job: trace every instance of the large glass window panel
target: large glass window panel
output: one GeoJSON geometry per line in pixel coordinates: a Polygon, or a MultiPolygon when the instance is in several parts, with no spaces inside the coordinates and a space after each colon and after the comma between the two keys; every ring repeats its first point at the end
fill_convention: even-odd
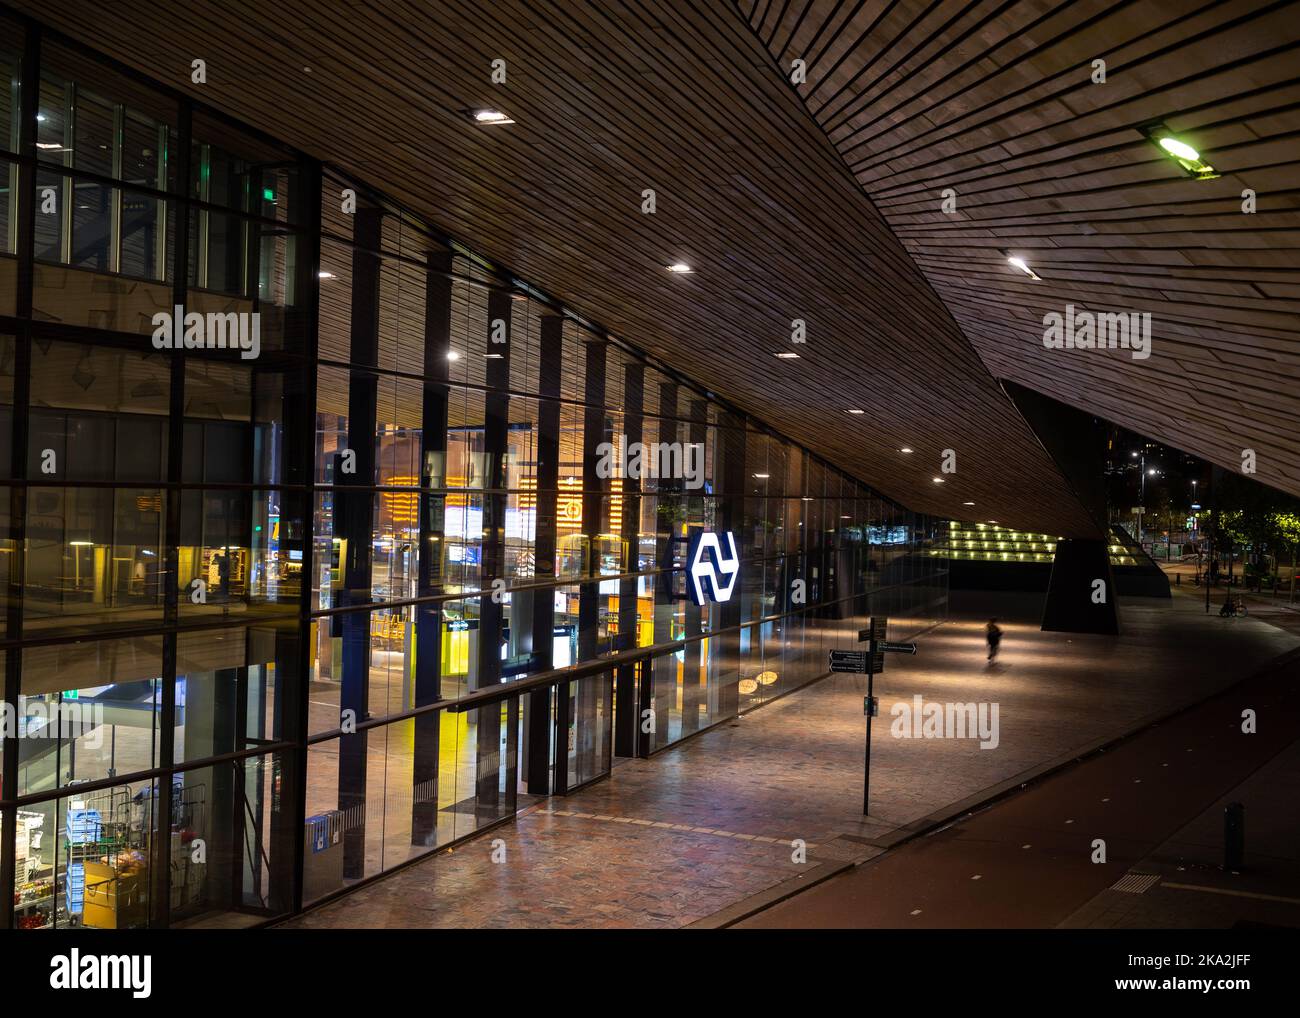
{"type": "Polygon", "coordinates": [[[9,478],[12,472],[12,442],[14,418],[13,399],[17,342],[15,337],[0,333],[0,478],[9,478]]]}
{"type": "Polygon", "coordinates": [[[117,242],[119,246],[117,271],[124,275],[151,280],[167,280],[171,275],[172,253],[175,241],[173,217],[169,215],[167,203],[160,199],[135,192],[118,190],[113,193],[120,204],[120,224],[117,242]]]}
{"type": "Polygon", "coordinates": [[[259,223],[253,229],[257,250],[257,271],[254,294],[259,302],[257,308],[260,318],[260,343],[263,350],[283,350],[299,353],[306,348],[305,324],[295,312],[300,309],[303,296],[300,285],[300,237],[296,234],[273,231],[259,223]]]}
{"type": "MultiPolygon", "coordinates": [[[[351,247],[327,238],[321,241],[321,252],[319,298],[319,328],[318,349],[321,359],[345,363],[351,362],[351,325],[353,276],[351,247]]],[[[352,225],[351,216],[344,216],[344,225],[350,233],[352,225]]]]}
{"type": "Polygon", "coordinates": [[[72,792],[61,798],[23,808],[17,812],[17,842],[15,884],[15,925],[20,929],[126,929],[146,927],[157,907],[151,896],[151,873],[158,818],[156,783],[146,781],[118,785],[90,792],[72,792]]]}
{"type": "Polygon", "coordinates": [[[186,363],[186,410],[183,478],[190,483],[282,483],[293,456],[299,454],[288,441],[296,422],[287,421],[289,396],[297,386],[296,369],[290,368],[287,373],[261,368],[246,362],[236,362],[191,356],[186,363]]]}
{"type": "Polygon", "coordinates": [[[245,613],[280,614],[296,612],[301,588],[304,548],[301,494],[280,490],[256,490],[210,489],[182,491],[179,560],[180,610],[182,617],[228,617],[245,613]]]}
{"type": "MultiPolygon", "coordinates": [[[[425,267],[404,260],[383,259],[379,279],[379,321],[378,364],[383,368],[419,375],[424,371],[425,307],[428,281],[425,267]]],[[[424,252],[417,249],[410,256],[423,259],[424,252]]],[[[409,229],[401,231],[405,242],[409,229]]]]}
{"type": "MultiPolygon", "coordinates": [[[[410,605],[401,608],[364,610],[319,617],[312,623],[311,694],[309,701],[309,724],[311,733],[326,733],[342,727],[345,720],[344,711],[352,711],[351,718],[377,717],[404,712],[416,706],[416,609],[410,605]]],[[[447,699],[465,691],[470,678],[476,673],[479,652],[477,618],[464,619],[464,602],[454,601],[444,605],[439,658],[431,666],[441,677],[441,695],[447,699]]]]}
{"type": "Polygon", "coordinates": [[[3,256],[16,255],[17,241],[17,205],[16,201],[17,167],[15,163],[0,158],[0,308],[7,314],[13,314],[12,291],[16,284],[16,262],[3,256]]]}
{"type": "Polygon", "coordinates": [[[297,681],[295,662],[284,657],[295,653],[296,632],[287,625],[281,631],[265,626],[197,630],[177,636],[176,727],[174,738],[174,762],[181,763],[251,748],[258,743],[283,738],[283,713],[291,699],[287,688],[297,681]]]}
{"type": "Polygon", "coordinates": [[[174,102],[146,86],[50,39],[42,43],[42,75],[37,123],[38,158],[83,171],[163,190],[170,190],[176,137],[176,110],[174,102]]]}
{"type": "Polygon", "coordinates": [[[0,149],[15,153],[18,148],[17,130],[21,56],[23,41],[23,27],[7,18],[0,20],[0,33],[5,41],[0,44],[0,149]]]}
{"type": "MultiPolygon", "coordinates": [[[[37,174],[36,258],[99,274],[119,274],[147,281],[165,281],[170,274],[174,228],[165,199],[70,176],[43,171],[37,174]]],[[[94,319],[94,313],[104,314],[111,309],[103,306],[67,309],[57,320],[106,328],[121,328],[137,331],[133,324],[120,324],[94,319]]],[[[85,292],[73,289],[64,300],[94,301],[99,291],[85,292]]],[[[132,290],[120,288],[110,291],[119,302],[127,300],[132,290]]],[[[140,304],[138,312],[154,310],[140,304]]],[[[70,276],[68,286],[80,277],[70,276]]]]}
{"type": "Polygon", "coordinates": [[[188,284],[192,288],[235,297],[250,298],[250,223],[245,217],[231,213],[198,209],[191,211],[188,266],[188,284]]]}
{"type": "Polygon", "coordinates": [[[0,634],[7,635],[8,613],[16,593],[14,586],[18,573],[15,555],[16,541],[10,536],[11,518],[10,506],[11,490],[8,486],[0,486],[0,612],[4,613],[6,621],[5,625],[0,627],[0,634]]]}
{"type": "Polygon", "coordinates": [[[420,481],[420,463],[423,387],[421,383],[401,378],[386,377],[380,379],[377,388],[376,431],[376,483],[383,486],[417,486],[420,481]]]}
{"type": "Polygon", "coordinates": [[[301,223],[305,208],[300,179],[289,153],[200,110],[196,110],[192,122],[192,139],[190,195],[204,202],[270,219],[281,219],[295,223],[301,223]]]}
{"type": "Polygon", "coordinates": [[[569,790],[609,773],[612,749],[612,673],[606,673],[562,684],[558,688],[558,695],[568,697],[567,715],[569,722],[566,740],[567,750],[567,779],[569,790]]]}
{"type": "Polygon", "coordinates": [[[165,496],[161,490],[145,488],[89,488],[37,486],[29,490],[27,528],[26,572],[23,604],[24,630],[30,632],[49,630],[50,626],[150,623],[160,620],[163,600],[163,528],[165,496]]]}
{"type": "MultiPolygon", "coordinates": [[[[32,345],[31,402],[38,411],[40,438],[34,436],[28,452],[32,479],[66,477],[65,469],[71,456],[80,456],[81,469],[92,471],[91,476],[127,478],[135,469],[148,470],[134,453],[125,457],[119,469],[113,451],[106,456],[107,465],[90,466],[87,454],[78,454],[71,446],[69,427],[78,427],[77,439],[91,440],[91,431],[107,429],[112,434],[115,422],[126,421],[164,422],[168,411],[170,382],[168,366],[160,357],[113,348],[37,340],[32,345]],[[48,448],[56,452],[52,468],[44,450],[48,448]],[[55,409],[86,411],[82,414],[57,414],[55,409]],[[96,415],[94,425],[77,423],[87,420],[86,413],[96,415]]],[[[156,443],[150,441],[148,456],[151,462],[156,443]]]]}
{"type": "Polygon", "coordinates": [[[396,722],[383,728],[384,752],[383,866],[388,869],[433,850],[455,838],[455,759],[463,715],[440,712],[431,717],[396,722]],[[454,790],[444,797],[446,787],[454,790]],[[421,774],[417,779],[417,759],[421,774]]]}
{"type": "Polygon", "coordinates": [[[78,781],[92,781],[156,767],[158,762],[162,636],[28,647],[24,649],[19,709],[21,738],[18,771],[19,796],[54,790],[78,781]]]}
{"type": "Polygon", "coordinates": [[[71,187],[67,176],[48,170],[39,170],[36,175],[34,239],[34,257],[39,261],[65,263],[69,258],[71,230],[69,226],[65,233],[65,224],[69,222],[68,215],[71,187]]]}
{"type": "Polygon", "coordinates": [[[287,754],[260,755],[184,771],[174,777],[171,834],[171,925],[192,928],[210,926],[223,929],[254,924],[288,911],[292,905],[293,801],[286,784],[293,768],[287,754]]]}
{"type": "Polygon", "coordinates": [[[304,903],[313,901],[382,871],[385,779],[384,769],[386,729],[378,728],[343,736],[309,747],[303,887],[304,903]]]}
{"type": "Polygon", "coordinates": [[[516,807],[517,729],[517,700],[506,699],[496,703],[465,711],[464,737],[457,741],[456,767],[455,832],[457,838],[468,836],[481,827],[513,814],[516,807]]]}

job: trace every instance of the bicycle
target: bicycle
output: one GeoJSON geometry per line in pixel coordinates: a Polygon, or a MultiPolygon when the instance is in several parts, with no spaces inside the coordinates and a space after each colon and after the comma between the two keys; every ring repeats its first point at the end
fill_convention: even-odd
{"type": "Polygon", "coordinates": [[[1238,597],[1236,598],[1229,596],[1225,601],[1219,612],[1220,617],[1228,618],[1233,617],[1242,618],[1247,616],[1248,610],[1243,598],[1238,597]]]}

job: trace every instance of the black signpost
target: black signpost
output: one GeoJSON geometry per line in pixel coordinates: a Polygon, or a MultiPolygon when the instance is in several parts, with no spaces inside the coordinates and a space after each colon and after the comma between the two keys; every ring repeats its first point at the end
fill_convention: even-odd
{"type": "Polygon", "coordinates": [[[847,672],[867,675],[867,695],[864,701],[864,714],[866,718],[863,813],[869,815],[870,752],[871,748],[872,719],[878,715],[878,702],[874,696],[874,674],[884,671],[884,653],[893,652],[916,654],[917,648],[916,643],[897,643],[884,640],[889,619],[872,617],[868,627],[859,631],[858,641],[868,643],[868,651],[830,651],[830,672],[847,672]]]}

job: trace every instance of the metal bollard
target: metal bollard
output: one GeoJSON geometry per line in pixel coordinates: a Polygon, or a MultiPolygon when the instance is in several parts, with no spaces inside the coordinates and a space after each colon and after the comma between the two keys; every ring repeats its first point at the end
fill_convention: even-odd
{"type": "Polygon", "coordinates": [[[1224,855],[1223,870],[1230,872],[1240,872],[1243,868],[1244,846],[1244,805],[1238,801],[1227,805],[1224,810],[1224,855]]]}

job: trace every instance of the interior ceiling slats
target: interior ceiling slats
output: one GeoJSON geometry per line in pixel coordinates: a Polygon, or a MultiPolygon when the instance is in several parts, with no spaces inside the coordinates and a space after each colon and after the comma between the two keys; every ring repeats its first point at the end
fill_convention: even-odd
{"type": "MultiPolygon", "coordinates": [[[[620,337],[643,348],[906,505],[933,513],[1067,535],[1095,533],[1088,517],[917,265],[862,190],[738,11],[728,4],[667,0],[601,4],[490,2],[446,5],[395,1],[324,7],[301,0],[266,5],[244,0],[188,3],[183,18],[163,0],[136,0],[95,7],[76,0],[18,0],[17,7],[100,51],[354,174],[620,337]],[[518,122],[507,128],[478,128],[459,111],[500,106],[518,122]],[[798,361],[781,361],[795,317],[806,319],[809,339],[798,361]],[[944,449],[956,450],[958,471],[935,485],[944,449]],[[208,83],[191,85],[190,60],[206,59],[208,83]],[[507,60],[508,83],[490,84],[490,61],[507,60]],[[663,266],[680,260],[698,268],[693,276],[669,277],[663,266]],[[639,211],[644,188],[657,190],[657,214],[639,211]]],[[[769,29],[817,20],[797,1],[773,3],[769,29]]],[[[912,226],[927,225],[923,207],[901,192],[912,226]]],[[[978,232],[960,243],[982,247],[978,232]]]]}
{"type": "Polygon", "coordinates": [[[1246,448],[1256,449],[1259,480],[1300,495],[1300,19],[1295,2],[1115,2],[1111,0],[1034,0],[1030,2],[837,2],[833,0],[741,1],[737,7],[774,58],[773,75],[788,76],[793,59],[807,60],[807,82],[796,87],[807,108],[944,301],[991,372],[1235,470],[1246,448]],[[1133,361],[1126,352],[1044,350],[1043,315],[1071,304],[1086,310],[1151,312],[1153,345],[1150,360],[1133,361]],[[1190,179],[1137,130],[1158,120],[1189,141],[1223,176],[1210,182],[1190,179]],[[1007,264],[1005,251],[1022,256],[1043,279],[1035,282],[1007,264]],[[1240,211],[1245,188],[1257,192],[1257,212],[1240,211]],[[1106,60],[1106,82],[1092,83],[1092,61],[1106,60]],[[943,189],[957,192],[956,212],[941,211],[943,189]]]}

